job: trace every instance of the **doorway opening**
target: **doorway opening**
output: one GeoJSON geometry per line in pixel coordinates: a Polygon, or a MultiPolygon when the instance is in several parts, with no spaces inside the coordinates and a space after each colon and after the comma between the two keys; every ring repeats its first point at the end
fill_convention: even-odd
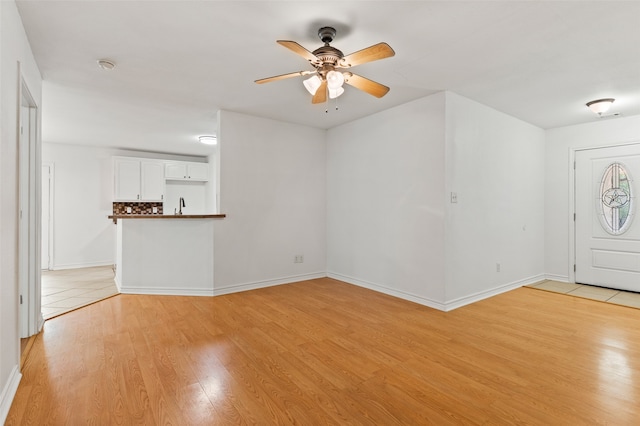
{"type": "Polygon", "coordinates": [[[20,338],[26,338],[38,333],[42,327],[44,321],[41,314],[40,261],[40,234],[41,230],[40,217],[40,150],[38,139],[40,128],[38,117],[38,108],[24,80],[22,78],[19,88],[20,106],[18,110],[18,212],[18,272],[19,294],[19,322],[20,338]]]}

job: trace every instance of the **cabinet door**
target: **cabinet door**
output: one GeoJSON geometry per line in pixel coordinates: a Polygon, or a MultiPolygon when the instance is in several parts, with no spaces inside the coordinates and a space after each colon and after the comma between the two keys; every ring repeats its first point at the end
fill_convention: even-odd
{"type": "Polygon", "coordinates": [[[163,201],[164,187],[165,183],[164,178],[164,163],[156,161],[141,161],[141,199],[144,201],[163,201]]]}
{"type": "Polygon", "coordinates": [[[187,179],[187,168],[186,163],[181,163],[175,162],[177,163],[167,163],[165,166],[165,178],[167,179],[180,180],[187,179]]]}
{"type": "Polygon", "coordinates": [[[119,158],[114,160],[114,170],[115,174],[114,181],[115,181],[114,196],[115,201],[140,201],[140,161],[119,158]]]}
{"type": "Polygon", "coordinates": [[[207,163],[188,163],[188,178],[192,180],[207,181],[209,177],[209,168],[207,163]]]}

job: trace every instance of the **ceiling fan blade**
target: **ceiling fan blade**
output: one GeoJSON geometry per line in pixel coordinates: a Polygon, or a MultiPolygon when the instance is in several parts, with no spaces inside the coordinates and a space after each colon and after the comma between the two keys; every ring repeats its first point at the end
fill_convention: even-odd
{"type": "Polygon", "coordinates": [[[313,74],[317,71],[300,71],[298,72],[290,73],[271,77],[257,80],[255,80],[255,83],[261,84],[270,82],[284,79],[293,77],[309,75],[309,74],[313,74]]]}
{"type": "Polygon", "coordinates": [[[346,68],[394,56],[396,52],[386,43],[382,42],[356,52],[350,54],[346,56],[339,62],[338,66],[342,68],[346,68]]]}
{"type": "Polygon", "coordinates": [[[324,103],[327,99],[327,82],[326,80],[322,80],[321,84],[315,93],[312,99],[312,104],[324,103]]]}
{"type": "Polygon", "coordinates": [[[312,53],[302,46],[296,42],[292,41],[284,40],[277,40],[277,43],[289,49],[295,53],[301,56],[310,62],[314,62],[317,61],[317,57],[312,53]]]}
{"type": "Polygon", "coordinates": [[[351,73],[345,73],[345,83],[357,88],[378,98],[380,98],[387,94],[390,89],[386,86],[358,75],[351,73]]]}

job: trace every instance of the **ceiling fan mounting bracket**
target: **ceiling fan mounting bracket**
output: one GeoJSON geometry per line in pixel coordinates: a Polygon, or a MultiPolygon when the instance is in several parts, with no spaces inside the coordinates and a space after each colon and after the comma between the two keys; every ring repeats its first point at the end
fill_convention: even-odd
{"type": "Polygon", "coordinates": [[[327,45],[332,42],[336,35],[336,31],[335,28],[331,27],[323,27],[318,30],[318,35],[321,41],[327,45]]]}

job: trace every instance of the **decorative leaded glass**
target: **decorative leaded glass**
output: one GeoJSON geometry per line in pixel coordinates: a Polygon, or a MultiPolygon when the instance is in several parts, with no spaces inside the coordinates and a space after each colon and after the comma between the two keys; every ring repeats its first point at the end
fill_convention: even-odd
{"type": "Polygon", "coordinates": [[[625,168],[621,163],[612,163],[605,171],[602,178],[599,195],[598,207],[601,218],[601,222],[604,228],[608,233],[616,235],[624,233],[630,225],[633,214],[633,197],[631,181],[629,174],[625,168]]]}

